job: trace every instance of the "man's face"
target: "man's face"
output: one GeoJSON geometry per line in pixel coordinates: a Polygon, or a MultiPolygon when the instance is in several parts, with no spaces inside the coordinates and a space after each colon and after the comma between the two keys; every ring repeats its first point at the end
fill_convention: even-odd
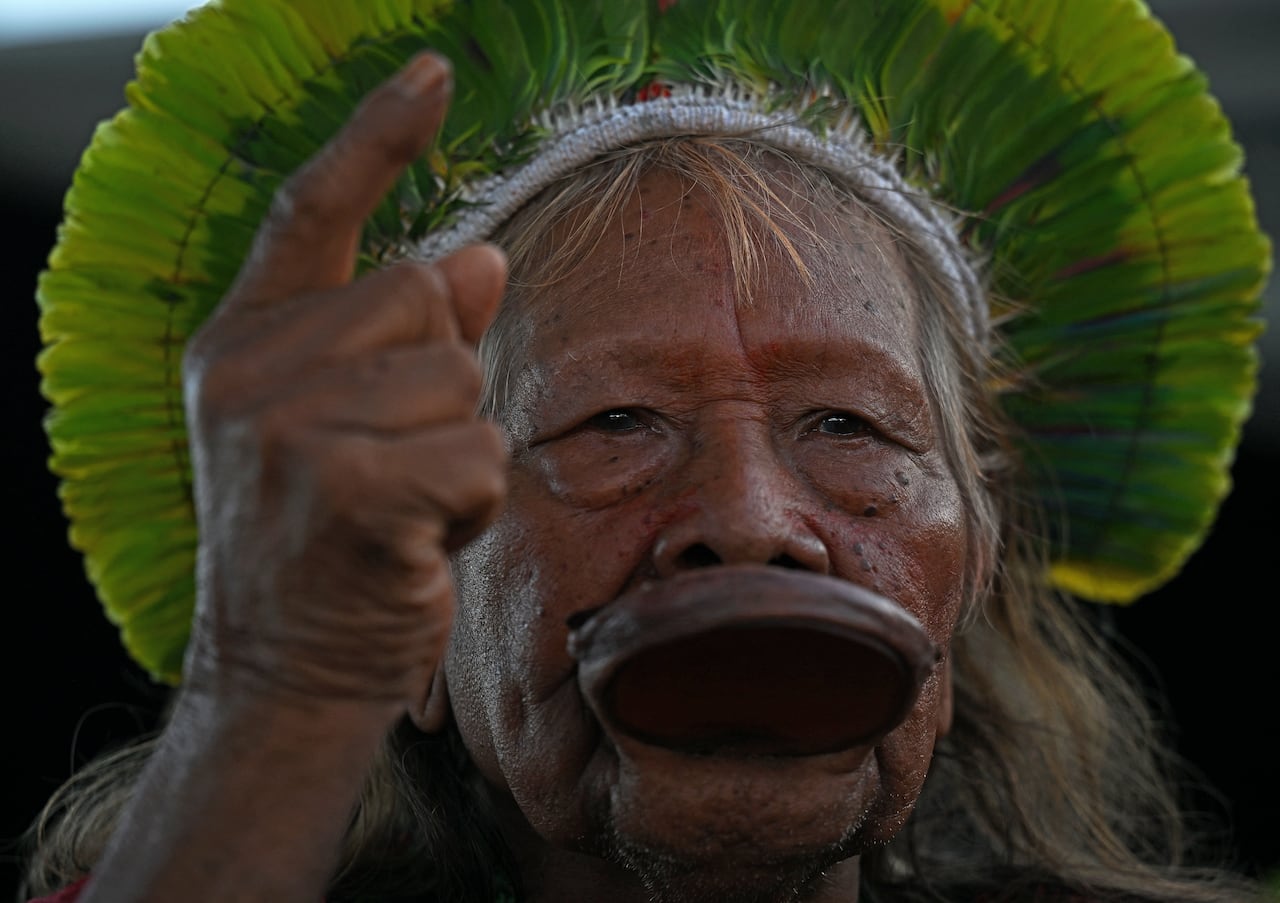
{"type": "Polygon", "coordinates": [[[715,219],[668,174],[651,174],[584,263],[569,278],[537,292],[527,306],[532,331],[503,416],[513,450],[509,500],[499,520],[455,559],[459,603],[446,674],[459,731],[485,779],[548,844],[624,856],[635,851],[744,875],[768,865],[839,858],[895,833],[917,797],[948,702],[944,667],[934,671],[907,720],[872,747],[819,755],[780,757],[623,750],[606,736],[584,700],[566,644],[572,617],[603,606],[638,585],[698,567],[781,562],[862,584],[905,607],[945,651],[960,607],[967,530],[958,489],[945,463],[920,364],[916,302],[886,233],[866,222],[827,228],[828,250],[808,255],[809,280],[777,251],[767,249],[749,297],[742,297],[715,219]]]}

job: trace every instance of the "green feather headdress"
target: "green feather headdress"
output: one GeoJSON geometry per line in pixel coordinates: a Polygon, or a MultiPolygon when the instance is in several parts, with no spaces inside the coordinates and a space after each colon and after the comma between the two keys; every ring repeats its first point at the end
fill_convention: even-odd
{"type": "Polygon", "coordinates": [[[1228,487],[1229,466],[1255,388],[1259,298],[1271,262],[1228,125],[1198,72],[1138,0],[498,0],[221,0],[146,38],[126,109],[99,128],[74,178],[59,239],[40,281],[43,390],[52,405],[47,427],[73,542],[132,656],[159,679],[178,681],[193,605],[196,534],[181,387],[182,346],[231,284],[276,187],[337,130],[363,96],[422,48],[435,47],[455,64],[456,96],[437,145],[406,173],[365,227],[362,266],[373,267],[454,221],[469,205],[467,186],[531,158],[548,135],[545,111],[592,102],[638,103],[665,86],[737,83],[747,92],[811,111],[811,127],[820,135],[832,111],[854,111],[870,144],[893,159],[903,180],[961,215],[959,239],[987,263],[991,317],[1025,382],[1002,394],[1007,411],[1023,429],[1028,460],[1053,530],[1048,578],[1069,591],[1100,601],[1130,601],[1170,578],[1203,538],[1228,487]]]}

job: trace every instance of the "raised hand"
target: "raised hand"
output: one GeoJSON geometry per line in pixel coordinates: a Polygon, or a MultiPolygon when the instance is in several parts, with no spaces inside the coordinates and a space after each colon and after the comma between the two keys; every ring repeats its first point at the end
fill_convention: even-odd
{"type": "Polygon", "coordinates": [[[81,901],[258,901],[312,903],[321,898],[368,768],[391,725],[407,706],[422,706],[451,626],[454,602],[447,552],[479,531],[495,514],[505,491],[505,448],[497,429],[473,415],[482,379],[473,346],[491,318],[505,286],[505,258],[492,247],[471,247],[434,266],[405,262],[352,281],[361,226],[401,171],[432,139],[445,112],[451,87],[448,63],[426,53],[369,96],[336,138],[284,185],[233,288],[189,347],[184,370],[201,542],[196,616],[182,694],[81,901]]]}
{"type": "Polygon", "coordinates": [[[474,415],[482,378],[473,345],[493,316],[505,284],[505,258],[493,246],[470,247],[434,265],[405,261],[352,281],[361,227],[404,168],[430,143],[444,115],[452,86],[449,65],[425,53],[366,99],[340,133],[282,187],[233,288],[187,348],[185,383],[201,537],[196,621],[184,681],[194,691],[279,694],[304,699],[421,704],[449,632],[454,602],[447,553],[482,529],[497,512],[505,490],[505,451],[499,430],[474,415]]]}

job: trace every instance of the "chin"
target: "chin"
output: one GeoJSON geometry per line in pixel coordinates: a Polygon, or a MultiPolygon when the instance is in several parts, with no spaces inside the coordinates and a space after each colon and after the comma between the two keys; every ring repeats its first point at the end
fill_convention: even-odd
{"type": "Polygon", "coordinates": [[[594,852],[637,874],[655,901],[745,903],[804,900],[822,882],[825,871],[856,853],[866,813],[877,806],[879,779],[876,757],[867,751],[807,757],[769,756],[690,755],[651,747],[621,752],[606,799],[599,802],[595,817],[602,843],[594,852]]]}
{"type": "MultiPolygon", "coordinates": [[[[692,851],[652,845],[617,832],[610,834],[604,856],[635,875],[645,888],[652,903],[795,903],[809,899],[829,878],[828,872],[845,860],[855,883],[857,865],[841,842],[819,850],[775,849],[771,855],[761,852],[771,844],[754,842],[739,850],[713,843],[719,852],[713,855],[707,848],[692,851]]],[[[761,832],[777,831],[774,827],[762,824],[758,827],[761,832]]]]}

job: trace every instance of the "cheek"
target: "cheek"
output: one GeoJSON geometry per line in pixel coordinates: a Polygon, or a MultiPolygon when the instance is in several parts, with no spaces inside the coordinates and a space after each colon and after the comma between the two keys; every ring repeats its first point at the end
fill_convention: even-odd
{"type": "Polygon", "coordinates": [[[496,746],[500,745],[505,726],[517,718],[516,703],[519,697],[518,669],[512,669],[510,640],[522,633],[514,627],[523,618],[517,613],[518,601],[510,598],[510,581],[522,575],[512,571],[500,521],[454,556],[453,567],[457,607],[445,668],[454,720],[478,770],[495,786],[505,785],[498,766],[496,746]]]}
{"type": "MultiPolygon", "coordinates": [[[[962,601],[968,537],[967,523],[957,487],[952,480],[930,469],[926,464],[903,472],[909,480],[893,479],[898,491],[885,486],[882,491],[896,501],[871,516],[845,519],[833,541],[838,545],[841,574],[898,602],[921,622],[930,636],[944,648],[948,648],[962,601]]],[[[876,748],[882,790],[864,824],[863,839],[870,843],[887,842],[900,830],[920,792],[932,760],[944,694],[949,692],[940,667],[926,682],[909,717],[876,748]]]]}
{"type": "Polygon", "coordinates": [[[654,531],[638,510],[625,505],[604,511],[582,511],[564,504],[538,475],[518,466],[513,472],[507,506],[497,521],[483,534],[455,555],[453,568],[458,604],[449,654],[448,679],[455,720],[484,775],[497,785],[505,785],[497,765],[515,745],[537,743],[546,734],[561,735],[583,716],[579,710],[562,711],[569,696],[578,705],[573,662],[566,649],[572,616],[600,606],[618,594],[635,572],[637,553],[654,531]]]}
{"type": "Polygon", "coordinates": [[[826,493],[838,515],[830,518],[823,532],[828,536],[837,574],[897,602],[919,619],[936,642],[948,643],[963,593],[968,534],[963,507],[954,481],[923,464],[900,459],[866,477],[851,479],[826,493]]]}
{"type": "Polygon", "coordinates": [[[499,688],[509,697],[517,694],[519,685],[538,673],[538,663],[548,658],[547,650],[555,647],[559,616],[550,602],[565,595],[553,588],[562,585],[570,563],[547,557],[543,552],[545,542],[533,524],[507,510],[493,526],[455,556],[453,569],[458,603],[450,655],[457,670],[467,670],[467,684],[482,691],[473,695],[484,696],[485,708],[495,715],[499,688]]]}
{"type": "Polygon", "coordinates": [[[918,799],[932,761],[937,735],[938,715],[943,687],[938,671],[923,687],[919,701],[905,722],[887,736],[876,750],[880,779],[880,791],[864,822],[861,839],[864,845],[875,846],[888,842],[900,831],[918,799]]]}

